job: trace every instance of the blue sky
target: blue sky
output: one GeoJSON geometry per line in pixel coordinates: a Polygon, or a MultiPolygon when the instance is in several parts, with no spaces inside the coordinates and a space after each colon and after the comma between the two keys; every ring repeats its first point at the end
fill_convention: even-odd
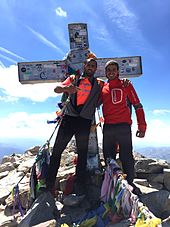
{"type": "Polygon", "coordinates": [[[53,91],[55,84],[21,85],[18,80],[17,66],[17,62],[26,61],[61,60],[69,50],[68,24],[78,22],[83,23],[87,23],[90,49],[99,57],[115,57],[138,56],[142,56],[143,76],[131,79],[136,90],[144,107],[148,128],[144,139],[135,138],[135,132],[137,128],[135,116],[133,113],[133,140],[134,146],[144,147],[147,146],[170,146],[170,104],[169,100],[170,80],[169,65],[170,41],[170,13],[169,15],[170,4],[170,0],[150,0],[146,1],[124,0],[56,0],[50,0],[46,1],[38,0],[1,0],[0,7],[0,102],[1,106],[0,117],[0,143],[13,144],[27,146],[35,145],[43,143],[48,139],[54,128],[54,125],[49,125],[45,122],[55,118],[56,104],[60,99],[53,91]]]}

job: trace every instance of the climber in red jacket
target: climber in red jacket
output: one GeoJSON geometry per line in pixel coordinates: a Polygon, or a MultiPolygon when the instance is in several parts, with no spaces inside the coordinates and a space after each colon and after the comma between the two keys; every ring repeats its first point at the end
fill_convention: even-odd
{"type": "Polygon", "coordinates": [[[108,159],[116,159],[116,148],[119,143],[119,157],[122,164],[123,172],[127,175],[127,179],[128,183],[134,186],[133,182],[134,176],[134,160],[132,150],[132,139],[131,126],[132,122],[131,115],[131,109],[128,104],[131,103],[135,110],[137,119],[138,129],[136,133],[136,136],[141,138],[145,136],[146,126],[145,116],[144,111],[136,92],[130,81],[126,84],[123,80],[119,79],[119,66],[117,62],[111,60],[106,63],[105,68],[106,77],[108,78],[108,82],[103,86],[101,97],[103,105],[104,126],[103,127],[103,152],[106,165],[108,159]]]}

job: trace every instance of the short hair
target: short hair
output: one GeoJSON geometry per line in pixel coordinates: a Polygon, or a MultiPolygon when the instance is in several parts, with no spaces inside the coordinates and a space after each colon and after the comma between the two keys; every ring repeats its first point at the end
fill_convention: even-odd
{"type": "Polygon", "coordinates": [[[92,61],[95,62],[97,68],[97,63],[96,59],[92,58],[87,58],[84,63],[86,66],[87,63],[92,61]]]}
{"type": "Polygon", "coordinates": [[[105,65],[105,71],[106,69],[109,65],[116,65],[117,66],[117,70],[119,70],[119,66],[118,62],[117,62],[113,60],[109,60],[105,65]]]}

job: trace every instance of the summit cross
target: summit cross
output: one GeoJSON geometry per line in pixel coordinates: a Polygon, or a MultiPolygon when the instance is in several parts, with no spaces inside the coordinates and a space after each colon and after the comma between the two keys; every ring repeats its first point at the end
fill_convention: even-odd
{"type": "MultiPolygon", "coordinates": [[[[83,23],[73,23],[68,25],[70,46],[70,50],[67,54],[64,60],[43,61],[29,62],[18,62],[18,70],[19,82],[22,84],[30,84],[43,83],[58,82],[63,81],[71,74],[77,73],[81,74],[83,70],[83,66],[85,61],[90,54],[93,54],[89,49],[88,33],[87,28],[87,24],[83,23]]],[[[131,57],[126,57],[104,58],[96,58],[97,64],[97,70],[94,76],[102,79],[106,79],[104,69],[105,63],[110,60],[115,60],[118,62],[120,71],[120,78],[124,78],[137,77],[142,75],[142,71],[141,56],[133,56],[131,57]]],[[[89,170],[94,169],[98,169],[99,165],[99,150],[97,134],[97,130],[95,130],[90,133],[89,142],[87,163],[87,167],[89,170]]]]}

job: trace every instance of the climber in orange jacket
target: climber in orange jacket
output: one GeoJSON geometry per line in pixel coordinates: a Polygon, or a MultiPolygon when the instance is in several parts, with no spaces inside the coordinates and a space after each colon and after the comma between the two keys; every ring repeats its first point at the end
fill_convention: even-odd
{"type": "Polygon", "coordinates": [[[128,183],[134,186],[133,182],[134,176],[134,160],[132,150],[132,138],[131,127],[132,123],[131,114],[131,109],[128,104],[128,102],[132,104],[135,110],[137,119],[138,129],[135,135],[140,138],[144,137],[146,129],[147,124],[146,124],[144,111],[136,92],[131,82],[125,83],[124,80],[119,79],[119,66],[117,62],[111,60],[106,63],[105,68],[106,77],[108,78],[108,82],[104,86],[102,90],[101,97],[103,105],[102,109],[104,118],[103,135],[103,152],[106,165],[108,159],[116,159],[116,148],[119,143],[119,157],[122,164],[124,174],[127,174],[127,178],[128,183]]]}

